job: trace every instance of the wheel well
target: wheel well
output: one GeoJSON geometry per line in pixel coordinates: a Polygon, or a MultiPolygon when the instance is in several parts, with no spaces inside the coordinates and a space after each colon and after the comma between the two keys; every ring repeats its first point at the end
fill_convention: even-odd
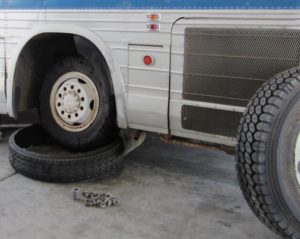
{"type": "Polygon", "coordinates": [[[114,94],[112,81],[109,69],[104,57],[96,46],[87,39],[79,35],[58,33],[44,33],[34,37],[25,45],[20,54],[17,61],[14,77],[14,82],[13,107],[16,118],[19,112],[26,111],[30,109],[37,108],[39,103],[39,93],[46,73],[58,58],[67,55],[76,55],[81,56],[88,60],[93,66],[102,68],[103,72],[110,83],[111,95],[114,94]]]}

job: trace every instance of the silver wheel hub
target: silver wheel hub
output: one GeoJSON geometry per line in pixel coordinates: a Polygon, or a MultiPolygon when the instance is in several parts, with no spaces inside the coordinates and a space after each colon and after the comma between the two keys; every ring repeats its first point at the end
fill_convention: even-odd
{"type": "Polygon", "coordinates": [[[295,152],[295,163],[294,167],[295,173],[299,187],[300,185],[300,133],[299,133],[296,141],[295,152]]]}
{"type": "Polygon", "coordinates": [[[73,114],[78,111],[80,104],[80,98],[76,92],[74,91],[70,91],[66,93],[62,96],[63,103],[62,104],[63,111],[64,110],[68,113],[73,114]]]}
{"type": "Polygon", "coordinates": [[[98,93],[96,87],[90,78],[84,74],[77,72],[70,72],[60,77],[55,84],[51,92],[50,102],[52,114],[56,122],[62,127],[66,130],[76,132],[82,131],[91,125],[95,119],[97,115],[99,108],[99,98],[98,93]]]}

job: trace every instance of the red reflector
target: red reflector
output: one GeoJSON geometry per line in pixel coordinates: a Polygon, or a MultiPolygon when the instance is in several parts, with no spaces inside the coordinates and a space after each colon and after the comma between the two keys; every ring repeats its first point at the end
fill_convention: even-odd
{"type": "Polygon", "coordinates": [[[154,61],[153,57],[151,56],[145,56],[144,59],[144,64],[147,65],[152,65],[154,61]]]}
{"type": "Polygon", "coordinates": [[[151,24],[151,23],[147,25],[148,29],[151,30],[157,31],[160,30],[160,25],[158,24],[151,24]]]}

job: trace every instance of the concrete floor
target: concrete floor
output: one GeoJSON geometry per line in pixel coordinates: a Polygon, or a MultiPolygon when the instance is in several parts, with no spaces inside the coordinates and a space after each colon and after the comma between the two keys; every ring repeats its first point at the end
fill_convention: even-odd
{"type": "Polygon", "coordinates": [[[279,239],[256,218],[245,203],[237,183],[234,168],[234,158],[222,152],[213,152],[163,144],[154,136],[150,136],[140,148],[127,156],[127,162],[123,173],[118,177],[95,183],[64,184],[49,184],[32,180],[15,173],[11,168],[8,161],[7,143],[3,141],[0,146],[0,239],[50,239],[54,238],[73,239],[115,239],[175,239],[228,239],[261,239],[279,239]],[[109,192],[118,198],[121,204],[118,208],[103,209],[87,208],[79,202],[73,202],[70,191],[75,187],[102,192],[109,192]]]}

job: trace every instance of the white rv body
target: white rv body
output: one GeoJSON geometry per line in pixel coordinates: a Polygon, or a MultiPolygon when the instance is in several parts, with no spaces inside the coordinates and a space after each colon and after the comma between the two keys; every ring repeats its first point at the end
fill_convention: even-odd
{"type": "Polygon", "coordinates": [[[183,129],[181,122],[181,109],[183,105],[187,105],[229,111],[243,112],[245,107],[216,103],[186,100],[182,98],[184,53],[184,31],[187,26],[222,28],[285,29],[300,29],[300,10],[294,9],[273,9],[246,10],[242,9],[226,10],[185,9],[171,10],[159,9],[127,10],[63,9],[0,9],[0,113],[14,117],[16,113],[13,106],[14,94],[14,78],[17,61],[24,46],[33,38],[38,35],[48,33],[68,33],[81,36],[94,44],[103,55],[109,67],[112,79],[116,100],[118,124],[120,128],[130,128],[166,134],[168,133],[168,115],[169,79],[171,79],[170,98],[170,122],[172,135],[220,144],[231,145],[235,144],[235,138],[183,129]],[[154,65],[148,66],[144,64],[143,59],[147,54],[155,59],[154,65]],[[159,14],[159,20],[150,21],[149,14],[159,14]],[[159,24],[159,30],[149,30],[149,24],[159,24]],[[183,17],[187,19],[177,20],[183,17]]]}

